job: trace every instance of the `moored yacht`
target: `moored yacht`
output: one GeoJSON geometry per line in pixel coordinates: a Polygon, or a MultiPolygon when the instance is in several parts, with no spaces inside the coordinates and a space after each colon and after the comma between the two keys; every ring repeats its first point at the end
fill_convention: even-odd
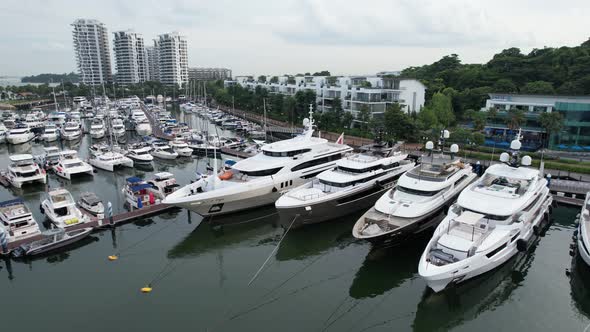
{"type": "Polygon", "coordinates": [[[89,133],[90,133],[90,136],[94,139],[99,139],[105,137],[105,129],[104,122],[102,119],[96,118],[92,120],[89,133]]]}
{"type": "Polygon", "coordinates": [[[153,156],[149,153],[152,149],[148,146],[144,145],[139,145],[135,146],[132,146],[127,149],[126,157],[130,158],[131,159],[136,163],[149,163],[153,160],[153,156]]]}
{"type": "Polygon", "coordinates": [[[126,179],[126,184],[122,191],[125,196],[126,202],[131,208],[136,209],[160,203],[164,196],[159,190],[151,184],[137,177],[130,177],[126,179]]]}
{"type": "Polygon", "coordinates": [[[125,136],[125,126],[123,120],[119,118],[114,118],[111,122],[111,129],[112,133],[115,138],[120,138],[124,136],[125,136]]]}
{"type": "Polygon", "coordinates": [[[180,188],[176,181],[173,174],[168,172],[160,172],[154,174],[152,179],[151,179],[146,182],[150,184],[156,188],[165,196],[169,195],[180,188]]]}
{"type": "Polygon", "coordinates": [[[376,242],[400,243],[410,237],[437,226],[440,221],[444,218],[449,207],[465,187],[469,185],[477,176],[470,165],[464,163],[454,155],[458,152],[458,145],[452,145],[448,154],[440,153],[433,151],[434,146],[433,142],[427,142],[426,147],[428,154],[422,156],[420,164],[401,176],[396,186],[381,196],[372,208],[367,211],[354,225],[352,233],[355,238],[376,242]]]}
{"type": "Polygon", "coordinates": [[[422,255],[419,262],[419,274],[435,292],[441,291],[450,285],[462,282],[499,267],[520,251],[526,251],[534,235],[539,234],[548,222],[552,198],[547,182],[538,169],[531,168],[532,159],[525,155],[519,163],[518,152],[521,146],[519,134],[511,144],[512,154],[502,153],[500,157],[501,164],[496,164],[489,167],[481,178],[469,186],[460,194],[457,202],[449,209],[448,214],[438,226],[422,255]]]}
{"type": "Polygon", "coordinates": [[[102,201],[95,193],[89,192],[84,192],[80,194],[79,199],[77,203],[80,208],[99,218],[100,219],[104,218],[104,209],[105,211],[104,205],[102,201]]]}
{"type": "Polygon", "coordinates": [[[135,129],[136,133],[140,136],[147,136],[152,134],[152,128],[150,123],[148,119],[144,117],[144,119],[137,121],[135,129]]]}
{"type": "Polygon", "coordinates": [[[7,240],[7,243],[32,237],[40,234],[40,229],[31,212],[25,204],[21,197],[7,201],[0,202],[0,232],[4,232],[7,240]]]}
{"type": "Polygon", "coordinates": [[[0,122],[0,143],[2,143],[6,142],[7,130],[6,126],[4,124],[0,122]]]}
{"type": "Polygon", "coordinates": [[[45,213],[49,220],[56,226],[60,228],[65,228],[82,223],[90,222],[90,219],[88,215],[82,213],[77,206],[70,192],[62,188],[56,188],[48,192],[45,200],[41,204],[42,213],[45,213]]]}
{"type": "Polygon", "coordinates": [[[113,172],[116,167],[133,167],[135,163],[131,159],[126,157],[122,154],[113,150],[112,148],[106,145],[93,145],[90,149],[90,156],[88,162],[93,166],[100,169],[113,172]]]}
{"type": "Polygon", "coordinates": [[[71,180],[72,176],[76,175],[81,174],[93,175],[93,169],[91,165],[85,162],[78,157],[77,151],[73,150],[66,150],[61,152],[61,157],[56,165],[53,166],[53,169],[56,175],[66,179],[71,180]]]}
{"type": "Polygon", "coordinates": [[[168,160],[173,160],[177,158],[178,157],[178,153],[171,148],[168,144],[162,141],[153,142],[151,152],[150,150],[151,155],[157,158],[168,160]]]}
{"type": "Polygon", "coordinates": [[[188,157],[192,156],[193,152],[193,151],[183,139],[179,138],[175,138],[175,139],[169,142],[170,147],[176,152],[179,156],[188,157]]]}
{"type": "Polygon", "coordinates": [[[6,141],[11,144],[21,144],[26,143],[32,140],[36,136],[27,125],[17,124],[14,128],[9,130],[6,136],[6,141]]]}
{"type": "Polygon", "coordinates": [[[310,111],[310,118],[304,120],[305,131],[303,135],[290,139],[269,144],[262,147],[262,152],[252,157],[239,161],[221,175],[216,172],[217,162],[214,162],[214,176],[205,176],[169,195],[163,202],[169,204],[189,209],[203,216],[225,214],[272,204],[278,199],[283,192],[309,181],[318,174],[335,166],[335,162],[345,154],[351,151],[351,147],[341,144],[330,143],[325,139],[313,137],[313,112],[310,111]]]}
{"type": "Polygon", "coordinates": [[[59,136],[59,132],[55,124],[47,124],[44,128],[43,134],[41,135],[41,139],[45,142],[52,142],[57,140],[59,136]]]}
{"type": "Polygon", "coordinates": [[[82,135],[82,131],[79,122],[75,120],[70,120],[62,127],[61,134],[61,138],[64,140],[68,141],[72,141],[80,139],[82,135]]]}
{"type": "Polygon", "coordinates": [[[394,151],[378,138],[374,144],[366,148],[360,153],[350,155],[336,161],[336,167],[321,173],[313,180],[287,192],[276,201],[275,205],[280,216],[280,221],[284,228],[296,228],[309,224],[335,219],[366,208],[374,204],[381,194],[394,186],[401,175],[414,166],[414,162],[406,160],[407,154],[398,151],[394,151]]]}
{"type": "Polygon", "coordinates": [[[21,188],[24,184],[38,182],[43,184],[47,183],[46,171],[39,166],[34,160],[33,156],[29,154],[20,154],[18,155],[13,155],[9,157],[10,163],[8,167],[8,171],[6,175],[7,179],[12,186],[16,188],[21,188]]]}

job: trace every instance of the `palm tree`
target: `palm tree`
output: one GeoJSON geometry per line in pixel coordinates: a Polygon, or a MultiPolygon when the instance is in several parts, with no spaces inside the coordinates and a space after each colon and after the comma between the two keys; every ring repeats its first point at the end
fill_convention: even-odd
{"type": "Polygon", "coordinates": [[[514,108],[513,108],[508,111],[508,116],[506,119],[506,123],[509,129],[514,130],[515,130],[519,128],[526,123],[526,119],[525,116],[524,111],[514,108]]]}
{"type": "Polygon", "coordinates": [[[557,112],[543,112],[539,117],[539,121],[541,125],[545,130],[546,134],[546,138],[545,143],[546,147],[549,147],[549,142],[551,134],[559,132],[563,126],[563,117],[561,113],[557,112]]]}

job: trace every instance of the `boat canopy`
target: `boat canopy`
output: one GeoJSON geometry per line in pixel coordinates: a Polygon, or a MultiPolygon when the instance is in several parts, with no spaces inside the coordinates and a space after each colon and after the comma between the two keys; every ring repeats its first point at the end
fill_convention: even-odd
{"type": "Polygon", "coordinates": [[[14,205],[23,204],[24,204],[24,202],[22,198],[18,198],[16,199],[0,202],[0,207],[6,207],[14,205]]]}
{"type": "Polygon", "coordinates": [[[88,193],[83,193],[80,195],[80,199],[91,205],[102,202],[102,200],[97,196],[93,193],[92,193],[86,192],[88,193]]]}
{"type": "Polygon", "coordinates": [[[137,192],[144,189],[151,188],[153,186],[147,183],[142,183],[137,185],[131,186],[130,185],[130,190],[134,192],[137,192]]]}
{"type": "Polygon", "coordinates": [[[143,182],[143,180],[137,177],[130,177],[126,179],[127,182],[132,184],[135,183],[143,182]]]}

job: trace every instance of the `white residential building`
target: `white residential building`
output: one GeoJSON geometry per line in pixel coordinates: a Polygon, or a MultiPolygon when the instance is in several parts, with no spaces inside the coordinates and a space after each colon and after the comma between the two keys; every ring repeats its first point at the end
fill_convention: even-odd
{"type": "Polygon", "coordinates": [[[158,57],[159,49],[157,41],[158,40],[154,40],[154,45],[146,47],[147,58],[148,68],[148,76],[149,74],[148,81],[160,81],[159,72],[159,55],[158,57]]]}
{"type": "Polygon", "coordinates": [[[232,75],[231,69],[225,68],[209,68],[197,67],[189,68],[189,80],[224,80],[231,79],[232,75]]]}
{"type": "Polygon", "coordinates": [[[158,46],[159,68],[159,78],[161,83],[168,85],[181,85],[188,82],[188,66],[187,43],[186,37],[182,36],[176,32],[159,35],[157,40],[158,46]]]}
{"type": "Polygon", "coordinates": [[[237,84],[254,90],[258,85],[264,87],[271,93],[279,93],[287,95],[293,95],[299,91],[311,90],[316,93],[318,108],[323,111],[331,110],[334,99],[339,97],[344,110],[351,112],[356,115],[365,105],[373,115],[383,114],[387,106],[394,103],[399,103],[406,112],[419,112],[424,105],[426,88],[419,80],[395,77],[359,76],[330,77],[324,76],[286,76],[276,77],[271,84],[272,77],[267,76],[267,82],[258,82],[251,76],[237,76],[234,81],[225,81],[226,86],[237,84]]]}
{"type": "Polygon", "coordinates": [[[114,50],[116,67],[117,71],[116,80],[118,83],[123,85],[140,83],[148,80],[148,74],[147,53],[144,44],[144,40],[141,34],[134,32],[131,29],[126,31],[122,31],[114,32],[114,50]]]}
{"type": "Polygon", "coordinates": [[[98,85],[112,81],[111,63],[109,50],[108,33],[105,25],[98,20],[90,19],[78,19],[72,24],[73,28],[73,41],[77,65],[81,83],[89,85],[98,85]]]}

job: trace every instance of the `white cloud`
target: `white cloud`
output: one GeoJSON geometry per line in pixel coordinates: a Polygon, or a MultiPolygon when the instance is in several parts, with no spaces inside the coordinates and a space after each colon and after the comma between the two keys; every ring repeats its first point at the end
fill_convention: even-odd
{"type": "Polygon", "coordinates": [[[75,70],[70,23],[81,17],[98,19],[106,24],[110,32],[132,28],[149,40],[159,34],[176,30],[189,38],[189,61],[191,66],[224,66],[232,68],[236,74],[278,74],[321,70],[326,69],[336,73],[370,74],[380,70],[390,70],[433,62],[445,54],[458,53],[464,62],[483,62],[503,48],[514,46],[528,50],[545,46],[577,45],[588,38],[586,18],[590,12],[590,3],[586,0],[572,0],[565,6],[559,2],[543,0],[445,0],[341,0],[285,0],[281,1],[183,0],[164,1],[148,0],[105,0],[81,3],[71,0],[2,0],[0,4],[0,75],[20,75],[44,72],[62,72],[75,70]]]}

